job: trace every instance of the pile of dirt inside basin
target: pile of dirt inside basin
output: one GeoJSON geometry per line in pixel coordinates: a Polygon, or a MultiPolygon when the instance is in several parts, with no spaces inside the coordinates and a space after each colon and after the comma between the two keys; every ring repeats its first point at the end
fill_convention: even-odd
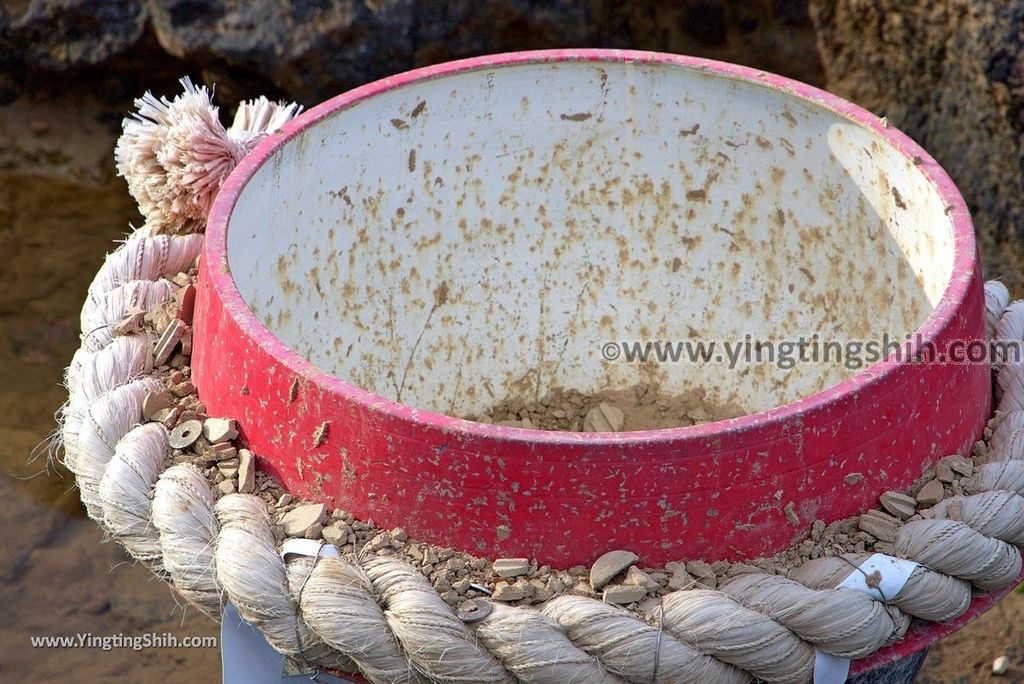
{"type": "Polygon", "coordinates": [[[709,400],[702,388],[675,394],[669,393],[652,384],[640,384],[630,389],[609,390],[586,394],[572,389],[554,388],[538,400],[519,396],[504,400],[481,415],[466,417],[471,420],[504,426],[575,432],[608,432],[645,430],[688,426],[743,416],[749,412],[735,404],[718,404],[709,400]]]}

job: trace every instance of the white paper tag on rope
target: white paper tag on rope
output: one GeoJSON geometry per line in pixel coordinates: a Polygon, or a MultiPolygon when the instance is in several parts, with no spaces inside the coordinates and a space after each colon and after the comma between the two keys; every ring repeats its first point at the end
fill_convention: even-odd
{"type": "MultiPolygon", "coordinates": [[[[284,675],[285,657],[273,649],[259,629],[242,619],[234,606],[227,603],[222,614],[221,637],[222,684],[293,684],[315,682],[326,684],[348,684],[353,680],[346,680],[322,673],[309,673],[293,675],[284,675]]],[[[292,556],[326,557],[338,557],[338,550],[332,545],[309,539],[287,539],[281,548],[281,556],[286,561],[292,556]]]]}
{"type": "MultiPolygon", "coordinates": [[[[884,602],[894,597],[900,592],[913,571],[918,567],[919,563],[876,553],[865,560],[858,568],[853,570],[836,588],[846,588],[861,591],[876,600],[884,602]]],[[[851,661],[820,651],[815,651],[814,684],[842,684],[848,677],[851,661]]]]}
{"type": "Polygon", "coordinates": [[[318,540],[299,538],[290,538],[284,541],[281,550],[282,559],[287,562],[291,556],[323,557],[339,557],[338,549],[334,546],[318,540]]]}

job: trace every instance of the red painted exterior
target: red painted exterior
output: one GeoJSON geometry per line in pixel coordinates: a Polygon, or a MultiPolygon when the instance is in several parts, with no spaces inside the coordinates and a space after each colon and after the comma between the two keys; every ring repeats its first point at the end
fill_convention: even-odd
{"type": "MultiPolygon", "coordinates": [[[[882,362],[827,390],[771,410],[731,420],[683,428],[612,434],[573,434],[491,426],[422,411],[381,398],[327,374],[290,350],[249,312],[232,281],[225,249],[231,211],[248,178],[290,137],[351,103],[415,81],[450,73],[531,61],[624,60],[683,65],[765,84],[823,105],[878,133],[908,157],[914,157],[945,197],[955,229],[955,274],[941,302],[918,332],[939,350],[955,339],[976,339],[984,336],[984,302],[980,269],[970,218],[960,195],[944,171],[916,144],[866,111],[810,86],[742,67],[671,55],[605,50],[565,50],[490,56],[424,68],[363,86],[316,107],[264,141],[232,174],[218,196],[209,223],[196,304],[193,377],[211,414],[237,417],[244,438],[259,457],[261,467],[277,476],[291,492],[340,507],[384,527],[402,526],[411,537],[488,556],[528,556],[558,567],[589,563],[607,549],[624,548],[638,552],[648,565],[683,559],[744,559],[778,551],[806,532],[814,519],[835,520],[870,508],[885,489],[904,489],[940,456],[970,450],[991,412],[990,374],[988,366],[882,362]],[[801,525],[791,525],[782,509],[792,500],[801,525]],[[327,421],[326,437],[318,445],[312,435],[327,421]],[[850,472],[864,475],[857,485],[843,481],[850,472]]],[[[932,627],[890,654],[912,653],[940,633],[932,627]]]]}

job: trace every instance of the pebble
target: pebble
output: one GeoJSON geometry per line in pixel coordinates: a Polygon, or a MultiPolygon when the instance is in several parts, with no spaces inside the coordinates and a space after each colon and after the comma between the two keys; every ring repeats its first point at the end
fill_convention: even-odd
{"type": "Polygon", "coordinates": [[[880,502],[883,508],[890,513],[898,518],[905,520],[915,514],[917,502],[914,498],[895,491],[885,491],[880,498],[880,502]]]}
{"type": "Polygon", "coordinates": [[[169,393],[165,391],[147,393],[144,398],[142,408],[143,416],[146,421],[154,420],[157,413],[175,406],[175,402],[169,393]]]}
{"type": "Polygon", "coordinates": [[[949,467],[956,473],[964,477],[970,477],[973,473],[973,463],[968,459],[958,455],[946,457],[944,460],[948,462],[949,467]]]}
{"type": "Polygon", "coordinates": [[[212,444],[217,444],[229,441],[235,439],[238,435],[236,420],[224,418],[207,418],[203,424],[203,436],[212,444]]]}
{"type": "Polygon", "coordinates": [[[255,487],[255,461],[251,452],[247,449],[240,449],[238,452],[238,483],[239,491],[243,493],[252,493],[255,487]]]}
{"type": "Polygon", "coordinates": [[[877,510],[871,510],[859,517],[858,526],[860,530],[867,533],[884,542],[894,542],[899,523],[898,519],[894,517],[877,510]]]}
{"type": "Polygon", "coordinates": [[[318,522],[310,526],[305,530],[304,537],[307,539],[320,539],[322,534],[323,528],[322,524],[318,522]]]}
{"type": "Polygon", "coordinates": [[[226,479],[217,485],[217,487],[222,494],[232,494],[236,492],[236,484],[234,480],[230,479],[226,479]]]}
{"type": "Polygon", "coordinates": [[[339,547],[345,545],[351,530],[348,525],[341,521],[337,521],[322,529],[322,538],[328,543],[339,547]]]}
{"type": "Polygon", "coordinates": [[[238,457],[221,461],[217,464],[217,468],[222,475],[226,478],[233,478],[237,476],[239,468],[239,460],[238,457]]]}
{"type": "Polygon", "coordinates": [[[189,420],[180,424],[171,431],[169,439],[169,443],[172,448],[183,449],[190,447],[198,438],[202,431],[202,424],[197,420],[189,420]]]}
{"type": "Polygon", "coordinates": [[[525,558],[502,558],[494,561],[492,566],[494,573],[500,577],[509,578],[527,574],[529,570],[529,560],[525,558]]]}
{"type": "Polygon", "coordinates": [[[929,482],[921,488],[916,498],[917,503],[923,506],[931,506],[936,504],[943,500],[944,496],[944,489],[941,481],[936,479],[929,482]]]}
{"type": "Polygon", "coordinates": [[[522,586],[518,585],[511,585],[505,582],[498,582],[492,594],[492,598],[497,601],[514,601],[523,599],[525,596],[525,592],[522,586]]]}
{"type": "Polygon", "coordinates": [[[672,574],[668,579],[667,586],[670,590],[679,590],[691,587],[693,584],[693,579],[682,564],[675,564],[672,574]]]}
{"type": "Polygon", "coordinates": [[[311,504],[299,505],[294,509],[285,514],[281,521],[284,533],[290,537],[303,537],[308,529],[315,524],[321,524],[325,519],[325,506],[321,504],[311,504]]]}
{"type": "Polygon", "coordinates": [[[624,414],[622,410],[612,405],[605,402],[601,402],[589,411],[584,418],[583,425],[584,432],[618,432],[624,427],[624,414]]]}
{"type": "Polygon", "coordinates": [[[638,608],[641,613],[653,616],[658,616],[661,611],[662,600],[660,598],[648,597],[639,602],[638,608]]]}
{"type": "Polygon", "coordinates": [[[647,594],[645,587],[630,585],[614,585],[605,588],[602,595],[602,599],[605,603],[614,604],[625,604],[637,602],[643,600],[647,594]]]}
{"type": "Polygon", "coordinates": [[[176,347],[184,334],[187,326],[184,322],[174,319],[168,323],[162,332],[155,345],[153,366],[160,366],[167,362],[176,347]]]}
{"type": "Polygon", "coordinates": [[[625,584],[644,588],[648,592],[655,592],[660,589],[660,585],[645,572],[635,566],[631,566],[627,571],[624,581],[625,584]]]}
{"type": "Polygon", "coordinates": [[[1009,668],[1010,662],[1008,656],[1000,656],[993,661],[992,668],[992,674],[998,676],[1005,675],[1009,668]]]}
{"type": "Polygon", "coordinates": [[[544,580],[538,579],[532,579],[529,582],[533,589],[532,594],[533,597],[536,602],[544,602],[553,597],[553,592],[548,587],[544,580]]]}
{"type": "Polygon", "coordinates": [[[707,563],[703,561],[690,561],[685,564],[686,570],[698,584],[701,584],[709,588],[713,589],[717,587],[717,578],[714,573],[712,567],[707,563]]]}
{"type": "Polygon", "coordinates": [[[590,570],[590,584],[594,590],[599,590],[609,583],[614,577],[632,565],[638,560],[638,556],[630,551],[620,550],[614,550],[604,554],[595,561],[590,570]]]}

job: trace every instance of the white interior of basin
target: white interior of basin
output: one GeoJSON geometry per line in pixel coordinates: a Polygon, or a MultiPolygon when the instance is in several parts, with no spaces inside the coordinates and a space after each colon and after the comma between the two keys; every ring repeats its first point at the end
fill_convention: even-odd
{"type": "Polygon", "coordinates": [[[229,223],[228,255],[231,272],[246,303],[276,335],[319,367],[387,398],[451,415],[476,415],[513,394],[541,397],[554,386],[588,393],[654,382],[668,394],[703,387],[711,400],[758,411],[816,392],[857,372],[847,364],[752,364],[607,362],[601,352],[608,341],[668,341],[795,340],[817,334],[821,340],[853,341],[905,335],[921,325],[946,288],[953,266],[953,233],[940,196],[916,166],[875,135],[836,113],[767,87],[695,69],[648,64],[565,62],[475,70],[400,87],[341,110],[290,140],[247,182],[229,223]]]}

